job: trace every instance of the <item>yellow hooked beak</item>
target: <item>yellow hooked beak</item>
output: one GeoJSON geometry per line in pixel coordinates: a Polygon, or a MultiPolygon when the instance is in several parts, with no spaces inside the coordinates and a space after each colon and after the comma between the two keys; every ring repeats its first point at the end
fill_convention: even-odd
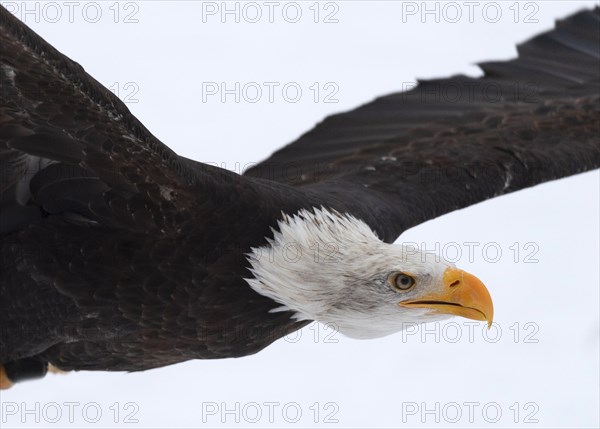
{"type": "Polygon", "coordinates": [[[404,307],[423,308],[433,309],[437,314],[450,314],[476,320],[487,321],[489,329],[493,320],[493,305],[492,300],[488,291],[482,282],[476,277],[462,270],[455,268],[449,268],[444,272],[443,279],[443,287],[442,291],[426,295],[417,299],[409,300],[400,302],[399,305],[404,307]]]}

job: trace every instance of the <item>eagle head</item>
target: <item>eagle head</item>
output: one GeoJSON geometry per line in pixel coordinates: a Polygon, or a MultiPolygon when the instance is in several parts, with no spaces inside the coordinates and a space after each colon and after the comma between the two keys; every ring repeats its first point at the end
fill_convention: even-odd
{"type": "Polygon", "coordinates": [[[347,336],[362,339],[382,337],[399,331],[410,325],[440,320],[452,316],[460,316],[492,323],[493,305],[489,292],[480,280],[437,255],[420,251],[410,246],[384,243],[366,223],[350,215],[315,207],[312,212],[303,210],[293,216],[283,215],[266,246],[255,248],[247,255],[253,277],[246,280],[255,291],[274,300],[278,305],[270,311],[292,311],[297,320],[314,320],[330,325],[347,336]]]}

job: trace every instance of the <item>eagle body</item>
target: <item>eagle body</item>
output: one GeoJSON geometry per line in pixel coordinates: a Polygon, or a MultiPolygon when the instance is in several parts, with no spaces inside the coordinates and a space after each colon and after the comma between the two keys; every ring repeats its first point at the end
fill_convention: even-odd
{"type": "Polygon", "coordinates": [[[3,261],[2,284],[19,284],[19,289],[3,288],[0,307],[3,315],[11,314],[10,319],[2,319],[2,328],[11,333],[3,338],[0,358],[5,362],[30,356],[32,349],[39,349],[41,357],[61,369],[82,369],[141,370],[196,358],[217,358],[243,356],[260,350],[271,342],[303,325],[290,319],[290,314],[268,312],[277,304],[251,290],[243,279],[250,276],[243,252],[263,241],[268,232],[256,226],[261,214],[253,216],[247,213],[223,235],[214,233],[218,213],[206,213],[201,226],[191,224],[172,236],[154,236],[145,232],[117,231],[93,224],[74,225],[60,220],[39,224],[8,237],[2,244],[3,261]],[[227,298],[231,293],[236,299],[227,298]]]}
{"type": "Polygon", "coordinates": [[[483,77],[458,76],[422,82],[410,91],[383,96],[350,112],[334,115],[242,175],[181,157],[153,136],[129,111],[122,101],[0,6],[0,370],[12,381],[44,374],[49,364],[62,370],[138,371],[190,360],[249,356],[313,320],[338,323],[341,331],[358,338],[371,338],[397,331],[409,315],[424,323],[443,313],[491,321],[491,305],[477,279],[445,263],[435,264],[404,259],[404,248],[390,246],[404,230],[435,217],[507,193],[600,167],[600,8],[582,11],[557,23],[556,28],[519,45],[519,57],[510,61],[482,63],[483,77]],[[314,242],[346,258],[337,264],[298,264],[284,252],[311,249],[314,242]],[[514,94],[515,82],[527,84],[535,93],[491,101],[472,88],[492,85],[505,94],[514,94]],[[451,86],[473,96],[460,101],[440,99],[424,102],[424,97],[451,86]],[[451,302],[435,287],[462,288],[467,284],[471,294],[451,302]],[[411,289],[416,278],[418,286],[426,285],[426,299],[411,289]]]}

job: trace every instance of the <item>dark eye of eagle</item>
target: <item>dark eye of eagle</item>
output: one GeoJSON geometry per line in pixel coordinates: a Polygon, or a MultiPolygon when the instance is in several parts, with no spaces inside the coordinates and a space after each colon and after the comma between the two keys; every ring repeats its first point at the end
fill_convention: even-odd
{"type": "Polygon", "coordinates": [[[415,283],[415,279],[409,275],[404,273],[400,272],[399,273],[395,273],[390,276],[390,281],[393,287],[398,291],[406,291],[412,288],[415,283]]]}

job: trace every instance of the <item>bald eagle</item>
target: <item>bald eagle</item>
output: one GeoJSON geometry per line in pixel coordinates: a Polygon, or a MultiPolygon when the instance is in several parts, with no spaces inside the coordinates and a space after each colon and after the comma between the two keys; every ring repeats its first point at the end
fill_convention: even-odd
{"type": "Polygon", "coordinates": [[[479,279],[444,260],[408,246],[390,244],[406,229],[451,211],[527,187],[600,167],[600,9],[583,11],[557,23],[556,28],[518,46],[518,59],[480,64],[485,74],[479,78],[462,76],[421,82],[412,90],[382,97],[349,112],[332,116],[242,175],[179,156],[154,137],[129,111],[117,97],[0,6],[0,382],[3,389],[20,380],[44,376],[49,367],[67,370],[139,371],[189,360],[247,356],[314,320],[327,323],[351,338],[375,338],[397,332],[410,323],[424,323],[456,315],[492,323],[493,307],[489,292],[479,279]],[[471,96],[457,100],[430,96],[453,87],[471,96]],[[484,97],[483,87],[494,87],[511,96],[497,100],[484,97]],[[528,83],[530,91],[514,94],[514,83],[528,83]]]}

